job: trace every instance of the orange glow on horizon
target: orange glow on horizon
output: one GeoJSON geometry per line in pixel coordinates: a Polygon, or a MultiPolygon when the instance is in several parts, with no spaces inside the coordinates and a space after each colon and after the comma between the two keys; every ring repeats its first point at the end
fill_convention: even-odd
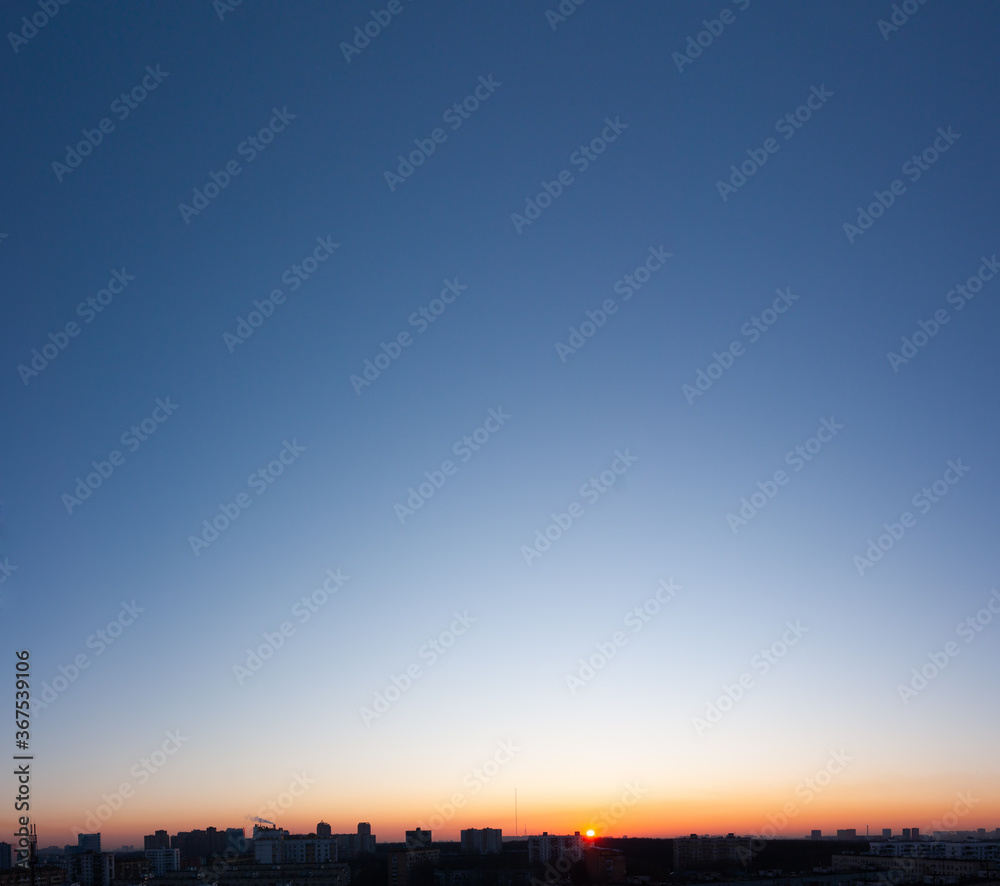
{"type": "MultiPolygon", "coordinates": [[[[943,778],[920,789],[891,788],[883,778],[863,783],[830,787],[814,797],[797,795],[794,786],[763,791],[739,785],[666,795],[652,787],[632,805],[617,803],[619,792],[578,793],[543,803],[521,803],[518,826],[521,834],[586,834],[587,841],[624,836],[669,838],[692,834],[761,834],[773,828],[781,838],[802,838],[815,828],[830,836],[839,828],[856,828],[862,838],[868,825],[876,835],[886,826],[897,833],[904,827],[920,827],[925,834],[953,810],[961,784],[943,778]]],[[[331,823],[335,833],[354,833],[359,821],[369,821],[379,842],[402,842],[405,830],[419,826],[433,831],[436,840],[458,841],[460,829],[470,827],[499,827],[508,836],[514,832],[512,811],[505,802],[478,798],[459,809],[443,803],[425,803],[411,794],[374,803],[371,796],[328,795],[317,789],[277,815],[261,815],[296,833],[311,833],[320,819],[331,823]]],[[[260,807],[260,801],[211,799],[201,803],[196,811],[161,797],[137,797],[105,821],[88,820],[87,813],[100,807],[88,796],[74,809],[54,809],[39,822],[41,847],[75,842],[77,832],[101,831],[104,845],[114,849],[123,844],[142,845],[142,837],[164,827],[170,833],[208,827],[244,827],[248,835],[254,826],[247,813],[260,807]]],[[[957,824],[956,829],[994,828],[1000,817],[1000,798],[975,791],[981,802],[957,824]]],[[[10,831],[17,829],[14,821],[0,821],[10,831]]]]}

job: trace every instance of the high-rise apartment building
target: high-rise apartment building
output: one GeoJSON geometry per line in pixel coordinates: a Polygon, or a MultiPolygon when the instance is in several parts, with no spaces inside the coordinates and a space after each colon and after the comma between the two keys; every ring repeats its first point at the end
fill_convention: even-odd
{"type": "Polygon", "coordinates": [[[502,849],[502,830],[490,828],[472,828],[460,830],[461,853],[481,855],[500,853],[502,849]]]}
{"type": "Polygon", "coordinates": [[[418,827],[414,830],[409,830],[405,831],[406,845],[408,849],[421,849],[430,848],[432,841],[432,830],[423,831],[418,827]]]}
{"type": "Polygon", "coordinates": [[[674,839],[674,866],[677,871],[695,870],[704,865],[716,865],[721,862],[726,863],[743,864],[753,856],[752,839],[748,837],[737,837],[732,833],[725,836],[700,836],[693,834],[687,838],[674,839]]]}
{"type": "Polygon", "coordinates": [[[83,886],[111,886],[111,882],[115,877],[114,857],[111,852],[83,851],[78,850],[75,854],[68,856],[66,864],[67,877],[70,882],[78,882],[83,886]]]}
{"type": "Polygon", "coordinates": [[[354,859],[361,855],[375,854],[375,838],[371,833],[371,824],[366,822],[360,822],[357,827],[357,834],[337,834],[332,837],[336,841],[338,850],[338,857],[345,859],[354,859]]]}
{"type": "Polygon", "coordinates": [[[156,876],[161,876],[168,872],[175,872],[180,870],[180,853],[178,849],[173,849],[164,847],[145,849],[144,855],[150,862],[152,873],[156,876]]]}
{"type": "Polygon", "coordinates": [[[528,845],[529,863],[539,862],[544,863],[557,861],[560,857],[567,856],[575,860],[582,858],[583,847],[580,832],[576,831],[573,835],[551,835],[544,831],[541,835],[528,836],[528,845]]]}
{"type": "Polygon", "coordinates": [[[101,852],[101,833],[94,834],[78,834],[77,852],[101,852]]]}
{"type": "Polygon", "coordinates": [[[153,835],[144,835],[144,850],[166,849],[170,849],[170,839],[167,830],[156,830],[153,835]]]}
{"type": "Polygon", "coordinates": [[[311,835],[291,835],[287,830],[276,827],[263,827],[258,825],[254,827],[253,838],[254,859],[260,864],[297,864],[337,862],[337,842],[332,838],[323,838],[311,835]]]}

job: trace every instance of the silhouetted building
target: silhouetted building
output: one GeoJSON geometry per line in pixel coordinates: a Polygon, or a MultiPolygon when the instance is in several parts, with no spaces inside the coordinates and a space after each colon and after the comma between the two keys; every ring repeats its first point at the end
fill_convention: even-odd
{"type": "Polygon", "coordinates": [[[949,859],[833,854],[832,859],[832,866],[835,872],[848,871],[852,872],[893,870],[901,873],[912,882],[924,877],[933,878],[974,878],[987,875],[989,862],[957,859],[949,859]]]}
{"type": "Polygon", "coordinates": [[[731,833],[725,836],[703,837],[693,834],[687,838],[678,838],[673,841],[674,867],[676,871],[695,870],[702,866],[716,866],[722,863],[744,864],[753,854],[751,846],[753,840],[748,837],[737,837],[731,833]]]}
{"type": "Polygon", "coordinates": [[[67,858],[67,876],[70,882],[78,882],[83,886],[109,886],[115,875],[114,857],[112,853],[89,851],[78,851],[67,858]]]}
{"type": "Polygon", "coordinates": [[[815,829],[811,831],[811,839],[817,840],[822,838],[822,831],[815,829]]]}
{"type": "Polygon", "coordinates": [[[338,834],[333,836],[338,845],[338,858],[353,859],[364,854],[375,854],[375,838],[371,833],[371,824],[366,822],[360,822],[356,834],[338,834]]]}
{"type": "Polygon", "coordinates": [[[0,886],[31,886],[33,880],[35,886],[65,886],[67,879],[67,872],[64,866],[56,865],[36,865],[33,878],[28,868],[15,866],[9,869],[0,870],[0,886]]]}
{"type": "Polygon", "coordinates": [[[332,826],[324,821],[320,821],[316,826],[315,832],[317,837],[326,837],[328,838],[332,836],[332,826]]]}
{"type": "Polygon", "coordinates": [[[228,849],[240,854],[246,852],[246,843],[243,828],[228,828],[222,831],[214,827],[209,827],[204,830],[198,829],[187,832],[180,832],[170,839],[169,848],[179,849],[182,868],[196,865],[218,856],[224,856],[228,849]]]}
{"type": "Polygon", "coordinates": [[[502,849],[502,829],[484,828],[480,829],[472,828],[460,830],[461,853],[483,855],[500,853],[502,849]]]}
{"type": "Polygon", "coordinates": [[[94,834],[78,834],[77,852],[101,852],[101,833],[94,834]]]}
{"type": "Polygon", "coordinates": [[[11,844],[4,842],[0,842],[0,870],[12,868],[12,849],[11,844]]]}
{"type": "Polygon", "coordinates": [[[884,839],[891,839],[892,835],[892,828],[883,828],[882,835],[884,839]]]}
{"type": "Polygon", "coordinates": [[[133,852],[124,855],[125,847],[116,857],[114,875],[117,882],[129,884],[139,884],[153,871],[150,861],[142,854],[133,852]]]}
{"type": "MultiPolygon", "coordinates": [[[[231,863],[217,863],[210,866],[213,886],[350,886],[350,871],[348,865],[339,863],[305,864],[255,865],[247,859],[231,863]]],[[[162,876],[150,878],[145,886],[205,886],[204,871],[182,870],[176,873],[167,873],[162,876]]]]}
{"type": "Polygon", "coordinates": [[[432,831],[423,831],[418,827],[414,830],[407,830],[405,833],[407,847],[413,849],[430,848],[432,841],[432,831]]]}
{"type": "MultiPolygon", "coordinates": [[[[389,852],[388,861],[388,886],[408,886],[411,872],[414,868],[424,866],[432,867],[440,860],[440,851],[432,849],[408,849],[403,851],[398,850],[389,852]]],[[[430,832],[421,832],[429,836],[430,832]]]]}
{"type": "Polygon", "coordinates": [[[591,883],[614,884],[624,883],[626,879],[626,868],[624,854],[619,850],[602,847],[596,847],[584,850],[584,858],[591,883]]]}
{"type": "Polygon", "coordinates": [[[153,835],[144,835],[144,850],[165,849],[170,849],[170,839],[167,830],[156,830],[153,835]]]}
{"type": "Polygon", "coordinates": [[[837,829],[837,835],[838,839],[856,839],[857,836],[855,828],[850,828],[848,829],[837,829]]]}

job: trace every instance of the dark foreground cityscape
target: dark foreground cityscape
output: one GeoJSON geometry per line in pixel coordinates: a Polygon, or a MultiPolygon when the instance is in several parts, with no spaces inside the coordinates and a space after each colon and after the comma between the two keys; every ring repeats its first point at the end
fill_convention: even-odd
{"type": "Polygon", "coordinates": [[[357,833],[333,834],[331,825],[321,820],[311,834],[295,834],[260,819],[248,836],[244,828],[207,828],[170,835],[163,829],[145,837],[142,851],[127,845],[114,852],[102,849],[101,833],[79,834],[77,845],[37,848],[37,834],[18,835],[16,844],[0,843],[0,886],[242,886],[544,886],[564,884],[636,884],[643,886],[664,883],[767,884],[771,886],[856,886],[870,882],[960,884],[1000,879],[1000,828],[921,834],[919,828],[883,829],[878,836],[858,835],[856,829],[839,830],[834,837],[816,830],[803,839],[766,839],[762,836],[710,835],[665,839],[551,834],[504,838],[500,828],[470,828],[461,831],[461,841],[434,841],[432,830],[407,830],[405,843],[377,842],[369,823],[358,823],[357,833]]]}

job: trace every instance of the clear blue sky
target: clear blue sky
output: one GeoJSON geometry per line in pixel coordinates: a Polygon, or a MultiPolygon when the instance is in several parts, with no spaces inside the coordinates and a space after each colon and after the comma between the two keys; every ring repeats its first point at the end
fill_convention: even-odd
{"type": "MultiPolygon", "coordinates": [[[[514,786],[528,830],[576,830],[637,778],[648,793],[610,833],[757,830],[798,784],[843,747],[854,760],[787,834],[820,827],[931,825],[969,787],[998,796],[996,685],[1000,623],[956,630],[997,596],[997,323],[997,195],[996,52],[1000,12],[993,4],[929,2],[890,31],[891,3],[584,3],[559,22],[554,1],[431,4],[406,0],[359,52],[342,48],[383,4],[200,3],[63,5],[51,21],[0,49],[7,113],[0,256],[5,281],[1,554],[10,573],[0,586],[6,650],[30,649],[35,697],[82,653],[88,666],[32,718],[34,819],[55,844],[124,781],[136,792],[102,829],[130,843],[153,829],[240,825],[305,770],[317,783],[277,820],[293,828],[370,819],[381,840],[429,817],[505,739],[521,748],[448,828],[493,822],[511,832],[514,786]],[[177,729],[190,739],[143,783],[129,771],[177,729]],[[716,725],[700,730],[696,720],[747,672],[754,683],[716,725]],[[376,719],[361,711],[413,664],[421,675],[376,719]],[[912,697],[898,688],[951,641],[947,668],[912,697]],[[788,621],[806,629],[766,673],[750,661],[788,632],[788,621]],[[681,589],[647,623],[625,620],[671,578],[681,589]],[[619,630],[627,641],[592,679],[579,665],[619,630]],[[247,677],[248,653],[286,623],[282,648],[247,677]],[[110,645],[91,639],[133,601],[142,610],[110,645]],[[330,571],[350,578],[311,612],[303,603],[330,571]],[[223,507],[240,516],[205,546],[193,540],[223,507]],[[948,321],[912,351],[900,347],[941,309],[948,321]],[[68,500],[96,463],[109,474],[86,499],[68,500]],[[568,528],[546,550],[528,551],[556,514],[568,528]],[[888,524],[900,524],[877,563],[859,561],[888,524]],[[440,656],[424,645],[456,625],[465,632],[440,656]],[[979,273],[986,281],[970,300],[954,289],[979,273]]],[[[40,6],[20,0],[3,11],[2,29],[18,34],[40,6]]],[[[966,821],[992,827],[1000,820],[995,798],[966,821]]]]}

